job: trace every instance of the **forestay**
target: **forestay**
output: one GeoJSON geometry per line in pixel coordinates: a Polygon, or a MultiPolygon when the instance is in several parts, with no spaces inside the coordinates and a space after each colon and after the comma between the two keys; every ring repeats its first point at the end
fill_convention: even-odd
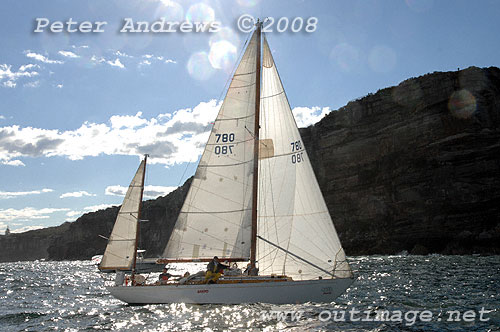
{"type": "MultiPolygon", "coordinates": [[[[332,271],[335,277],[348,277],[352,275],[344,253],[303,144],[266,39],[264,37],[263,56],[260,131],[258,218],[258,235],[280,246],[327,271],[332,271]]],[[[257,254],[260,274],[276,273],[291,276],[295,279],[306,279],[331,276],[312,266],[259,239],[257,254]]]]}
{"type": "Polygon", "coordinates": [[[102,270],[131,270],[135,253],[135,247],[137,232],[137,225],[139,217],[139,211],[142,200],[142,196],[144,183],[144,176],[146,161],[143,159],[128,189],[121,207],[119,211],[107,246],[100,265],[98,266],[102,270]]]}
{"type": "Polygon", "coordinates": [[[248,258],[250,254],[252,187],[253,171],[255,94],[256,38],[254,33],[237,68],[211,132],[187,196],[164,254],[167,259],[187,259],[210,258],[216,255],[220,257],[248,258]]]}

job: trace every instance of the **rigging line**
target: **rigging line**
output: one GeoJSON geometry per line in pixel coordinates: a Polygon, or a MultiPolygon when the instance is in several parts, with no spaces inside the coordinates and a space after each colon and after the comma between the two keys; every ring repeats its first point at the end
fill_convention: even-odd
{"type": "Polygon", "coordinates": [[[334,274],[333,274],[326,270],[311,262],[279,246],[259,236],[256,236],[260,239],[284,251],[289,253],[290,255],[295,257],[295,258],[299,259],[308,264],[334,277],[334,274]]]}

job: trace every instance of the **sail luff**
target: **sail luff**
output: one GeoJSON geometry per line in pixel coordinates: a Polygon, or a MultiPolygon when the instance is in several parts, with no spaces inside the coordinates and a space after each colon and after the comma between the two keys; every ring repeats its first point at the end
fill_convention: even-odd
{"type": "Polygon", "coordinates": [[[100,270],[129,270],[132,268],[136,250],[135,244],[137,240],[137,231],[139,216],[139,211],[142,200],[143,185],[143,181],[145,169],[145,160],[143,160],[139,166],[130,184],[119,211],[105,250],[102,260],[99,266],[100,270]]]}
{"type": "Polygon", "coordinates": [[[258,188],[259,154],[259,142],[260,120],[260,102],[261,96],[260,92],[261,70],[261,32],[262,22],[257,21],[256,26],[257,26],[255,32],[257,40],[256,65],[256,70],[255,101],[255,114],[254,137],[254,157],[253,174],[252,197],[252,208],[251,237],[250,260],[251,268],[256,268],[256,256],[257,230],[258,208],[258,188]]]}
{"type": "Polygon", "coordinates": [[[144,157],[144,167],[142,176],[141,187],[140,197],[138,209],[138,213],[136,227],[136,237],[134,247],[134,252],[132,270],[132,280],[134,280],[134,276],[136,269],[137,257],[138,243],[140,235],[140,224],[141,212],[142,204],[144,189],[145,178],[147,159],[148,155],[146,154],[144,157]]]}

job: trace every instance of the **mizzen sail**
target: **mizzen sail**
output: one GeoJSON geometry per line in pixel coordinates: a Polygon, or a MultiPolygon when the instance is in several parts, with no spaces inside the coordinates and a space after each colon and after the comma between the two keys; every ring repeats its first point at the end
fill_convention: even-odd
{"type": "Polygon", "coordinates": [[[144,177],[146,164],[146,160],[143,160],[140,165],[128,189],[121,207],[119,211],[107,246],[101,262],[99,266],[100,270],[131,270],[134,259],[139,217],[140,205],[141,205],[144,186],[144,177]]]}

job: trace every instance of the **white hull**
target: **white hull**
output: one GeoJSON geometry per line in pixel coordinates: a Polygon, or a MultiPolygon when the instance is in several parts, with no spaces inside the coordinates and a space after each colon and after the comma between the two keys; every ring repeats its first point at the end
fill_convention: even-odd
{"type": "Polygon", "coordinates": [[[142,286],[115,286],[107,287],[108,291],[116,298],[130,304],[188,303],[207,304],[271,303],[276,304],[282,304],[312,302],[328,303],[333,301],[345,291],[354,282],[353,277],[343,279],[331,279],[300,281],[266,282],[252,283],[220,284],[186,285],[142,286]]]}

